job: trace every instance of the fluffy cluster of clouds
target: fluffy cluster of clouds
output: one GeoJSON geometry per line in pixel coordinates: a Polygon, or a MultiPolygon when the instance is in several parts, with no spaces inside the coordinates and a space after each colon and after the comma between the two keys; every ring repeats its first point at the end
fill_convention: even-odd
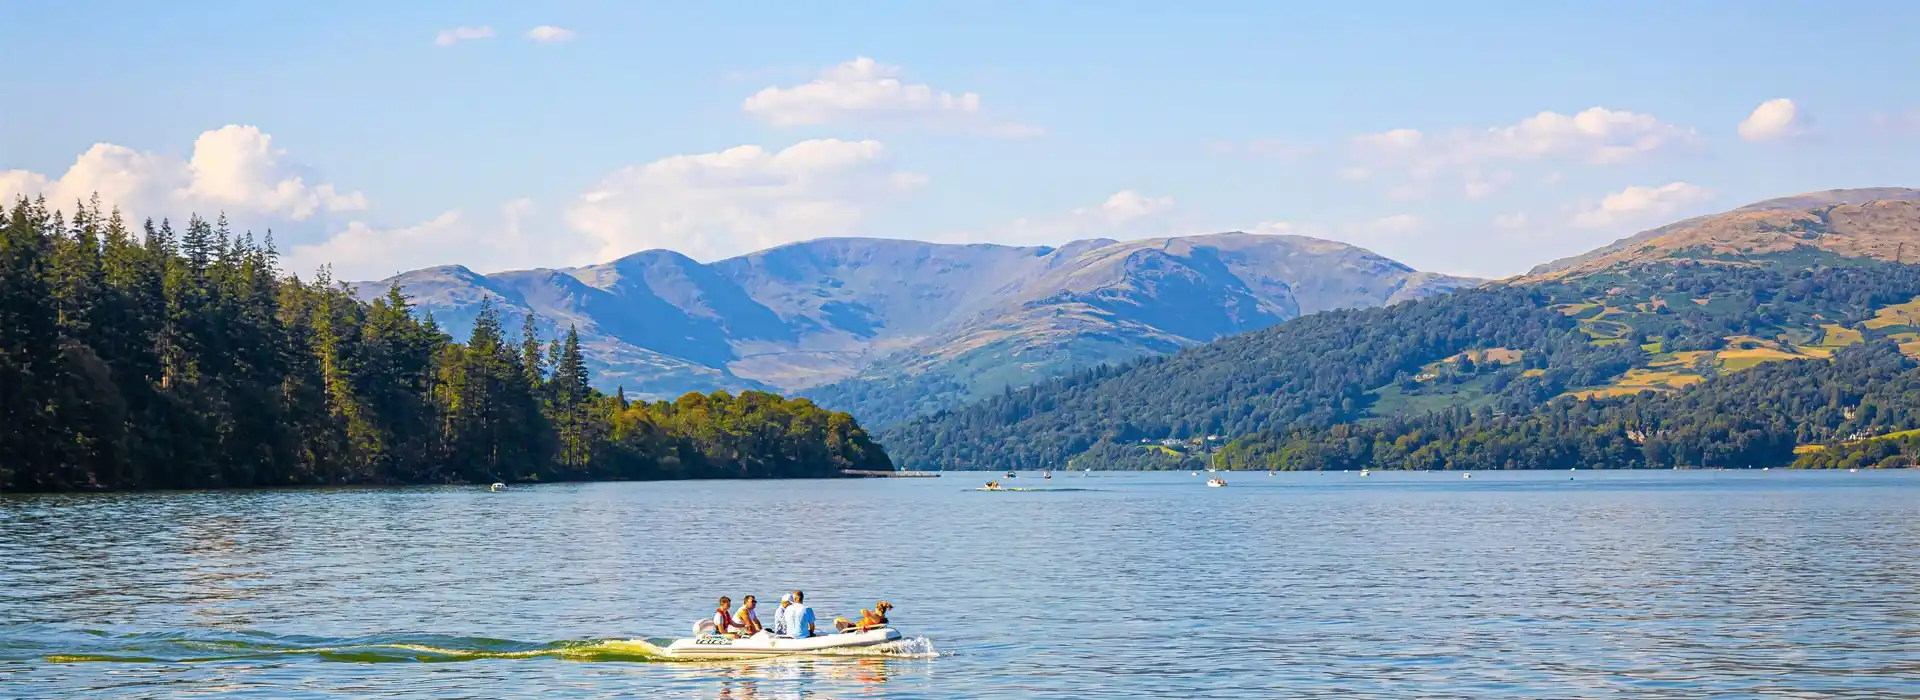
{"type": "Polygon", "coordinates": [[[1394,199],[1417,199],[1425,197],[1436,179],[1447,178],[1466,199],[1479,199],[1492,195],[1515,177],[1510,168],[1529,163],[1611,165],[1696,146],[1700,140],[1694,130],[1671,124],[1650,115],[1595,106],[1571,115],[1546,110],[1513,124],[1483,129],[1458,129],[1436,132],[1402,128],[1352,137],[1349,147],[1352,162],[1338,171],[1342,178],[1356,181],[1385,176],[1402,180],[1387,192],[1394,199]]]}
{"type": "Polygon", "coordinates": [[[254,126],[230,125],[202,133],[195,141],[190,157],[185,160],[108,143],[97,143],[80,155],[63,174],[53,176],[21,170],[0,171],[0,198],[45,196],[54,206],[63,208],[96,194],[132,217],[171,216],[195,211],[206,213],[220,211],[272,221],[303,221],[325,214],[361,211],[368,205],[362,193],[340,190],[330,183],[316,181],[273,144],[272,137],[254,126]]]}
{"type": "Polygon", "coordinates": [[[1012,245],[1059,245],[1069,241],[1092,238],[1130,239],[1206,232],[1196,226],[1191,216],[1179,208],[1173,197],[1148,195],[1132,189],[1117,191],[1097,204],[1073,208],[1064,212],[1045,216],[1017,218],[1005,224],[987,229],[946,233],[935,238],[957,242],[978,242],[983,240],[1012,245]]]}
{"type": "Polygon", "coordinates": [[[1666,220],[1684,210],[1710,201],[1716,194],[1707,188],[1684,182],[1674,182],[1658,186],[1632,186],[1607,195],[1593,208],[1579,212],[1572,219],[1576,225],[1589,228],[1602,228],[1624,223],[1645,223],[1652,220],[1666,220]]]}
{"type": "Polygon", "coordinates": [[[994,119],[982,111],[980,94],[971,92],[955,93],[936,89],[928,85],[907,83],[901,79],[902,69],[867,57],[859,57],[829,68],[811,82],[787,87],[768,87],[746,98],[741,107],[746,113],[776,126],[846,124],[923,126],[1002,136],[1037,136],[1044,132],[1037,127],[994,119]]]}
{"type": "Polygon", "coordinates": [[[925,176],[899,170],[881,141],[806,140],[775,152],[752,144],[713,153],[674,156],[614,171],[567,206],[566,221],[597,244],[596,256],[602,260],[653,247],[672,248],[693,257],[708,260],[797,240],[854,233],[873,209],[926,183],[925,176]]]}
{"type": "Polygon", "coordinates": [[[1765,101],[1758,106],[1737,126],[1736,131],[1742,139],[1750,141],[1772,141],[1802,135],[1803,131],[1797,107],[1790,98],[1778,98],[1765,101]]]}
{"type": "MultiPolygon", "coordinates": [[[[59,204],[98,195],[136,217],[225,212],[252,228],[306,222],[289,251],[291,268],[303,271],[331,262],[342,279],[370,279],[424,266],[457,262],[484,269],[595,263],[651,248],[668,248],[708,261],[808,238],[863,234],[866,223],[926,185],[927,176],[901,168],[888,146],[875,139],[820,138],[778,147],[745,145],[704,153],[673,155],[609,171],[585,192],[544,207],[522,198],[488,209],[447,211],[417,224],[355,219],[369,207],[365,195],[325,182],[293,160],[256,126],[229,125],[200,134],[186,159],[105,143],[95,144],[58,176],[18,170],[0,172],[0,196],[43,195],[59,204]]],[[[1349,182],[1383,182],[1390,200],[1411,201],[1449,190],[1465,201],[1491,197],[1521,177],[1556,183],[1563,169],[1612,166],[1699,147],[1698,133],[1647,114],[1596,106],[1570,115],[1548,110],[1501,126],[1430,131],[1402,128],[1354,136],[1335,147],[1272,139],[1208,145],[1214,152],[1290,160],[1329,154],[1339,160],[1328,167],[1349,182]]],[[[806,83],[760,89],[740,103],[742,113],[769,125],[907,128],[1001,137],[1035,136],[1043,132],[985,111],[979,93],[949,91],[905,80],[903,68],[861,56],[826,69],[806,83]]],[[[1055,245],[1076,238],[1176,235],[1229,228],[1208,225],[1167,197],[1123,189],[1097,203],[972,231],[922,234],[937,239],[1055,245]]],[[[1689,182],[1632,186],[1557,212],[1512,212],[1491,219],[1497,231],[1601,230],[1660,223],[1710,203],[1716,193],[1689,182]]],[[[1268,221],[1248,231],[1337,237],[1364,244],[1416,240],[1437,226],[1416,213],[1381,214],[1315,223],[1268,221]]],[[[1789,140],[1810,133],[1809,120],[1791,99],[1761,102],[1735,129],[1742,140],[1789,140]]],[[[434,39],[441,47],[495,37],[492,27],[444,29],[434,39]]],[[[542,25],[524,33],[529,40],[552,43],[573,40],[573,31],[542,25]]],[[[1920,122],[1909,114],[1881,120],[1890,129],[1920,122]]]]}

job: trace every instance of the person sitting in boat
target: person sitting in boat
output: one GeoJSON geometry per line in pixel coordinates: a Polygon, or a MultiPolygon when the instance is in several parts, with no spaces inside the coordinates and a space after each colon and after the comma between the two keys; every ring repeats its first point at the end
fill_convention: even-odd
{"type": "Polygon", "coordinates": [[[773,617],[773,625],[771,631],[775,636],[788,636],[787,624],[789,611],[792,605],[792,593],[783,594],[779,605],[773,617]]]}
{"type": "Polygon", "coordinates": [[[721,596],[713,620],[713,635],[731,638],[738,637],[730,609],[731,601],[728,596],[721,596]]]}
{"type": "Polygon", "coordinates": [[[836,629],[841,632],[857,632],[886,627],[889,623],[886,613],[894,607],[888,602],[883,600],[877,603],[874,609],[861,611],[861,619],[856,623],[843,618],[836,618],[835,623],[836,629]]]}
{"type": "Polygon", "coordinates": [[[998,480],[989,481],[986,485],[986,488],[990,490],[997,490],[1000,488],[1000,484],[998,480]]]}
{"type": "Polygon", "coordinates": [[[734,627],[740,636],[752,636],[761,632],[763,628],[757,617],[757,601],[755,595],[746,595],[743,600],[740,608],[734,615],[734,627]]]}
{"type": "Polygon", "coordinates": [[[815,615],[811,608],[804,603],[804,591],[796,590],[791,593],[793,603],[787,614],[787,634],[794,638],[805,638],[816,635],[815,624],[815,615]]]}

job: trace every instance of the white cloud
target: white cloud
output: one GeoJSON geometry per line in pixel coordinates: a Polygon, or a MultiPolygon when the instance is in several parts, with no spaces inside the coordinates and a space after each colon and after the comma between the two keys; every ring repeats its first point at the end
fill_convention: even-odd
{"type": "Polygon", "coordinates": [[[1868,118],[1868,123],[1878,129],[1893,134],[1920,134],[1920,109],[1909,109],[1896,113],[1876,113],[1868,118]]]}
{"type": "Polygon", "coordinates": [[[1173,197],[1146,195],[1131,189],[1116,192],[1097,204],[1079,207],[1057,214],[1019,218],[1001,225],[981,230],[960,231],[932,234],[926,239],[947,242],[988,242],[1009,245],[1059,245],[1071,241],[1092,238],[1108,238],[1124,240],[1202,232],[1177,206],[1173,197]]]}
{"type": "Polygon", "coordinates": [[[490,216],[469,216],[460,211],[449,211],[414,226],[382,228],[357,220],[320,243],[293,246],[287,253],[287,269],[306,276],[324,265],[330,265],[336,280],[379,280],[404,271],[439,265],[459,264],[484,272],[526,268],[538,265],[586,264],[595,261],[586,243],[577,237],[540,235],[527,231],[527,222],[536,211],[532,201],[524,198],[509,201],[490,216]]]}
{"type": "Polygon", "coordinates": [[[1765,141],[1782,139],[1799,135],[1803,131],[1798,121],[1798,111],[1794,102],[1787,98],[1776,98],[1761,103],[1737,127],[1738,134],[1743,139],[1750,141],[1765,141]]]}
{"type": "Polygon", "coordinates": [[[1526,228],[1530,222],[1530,216],[1524,212],[1513,213],[1496,216],[1493,223],[1496,228],[1504,230],[1514,230],[1526,228]]]}
{"type": "Polygon", "coordinates": [[[485,39],[494,37],[495,33],[491,27],[483,26],[476,26],[472,27],[459,27],[437,31],[434,44],[443,47],[451,46],[462,41],[485,39]]]}
{"type": "Polygon", "coordinates": [[[1296,235],[1311,236],[1316,235],[1318,229],[1312,226],[1288,221],[1265,221],[1243,229],[1247,233],[1270,235],[1296,235]]]}
{"type": "Polygon", "coordinates": [[[742,105],[744,111],[777,126],[790,126],[859,123],[947,128],[1001,136],[1033,136],[1043,133],[1037,127],[995,120],[982,112],[980,94],[937,91],[926,84],[906,84],[900,78],[901,68],[863,56],[826,70],[813,81],[790,87],[768,87],[747,98],[742,105]]]}
{"type": "Polygon", "coordinates": [[[562,43],[570,41],[576,37],[576,33],[570,30],[550,25],[543,25],[529,30],[526,34],[527,38],[544,43],[562,43]]]}
{"type": "Polygon", "coordinates": [[[1513,174],[1508,171],[1500,171],[1489,173],[1482,173],[1476,169],[1470,169],[1463,174],[1465,181],[1462,187],[1462,192],[1467,199],[1474,200],[1482,199],[1493,194],[1503,187],[1513,179],[1513,174]]]}
{"type": "Polygon", "coordinates": [[[1580,227],[1596,228],[1672,217],[1682,210],[1711,200],[1715,193],[1706,188],[1684,182],[1674,182],[1660,186],[1630,186],[1619,192],[1607,195],[1597,207],[1574,215],[1574,223],[1580,227]]]}
{"type": "Polygon", "coordinates": [[[803,141],[776,152],[748,144],[715,153],[675,156],[615,171],[566,208],[569,225],[595,239],[598,259],[607,259],[651,248],[670,248],[703,260],[713,260],[791,242],[826,236],[855,235],[870,211],[926,182],[924,176],[897,170],[887,149],[878,141],[845,141],[830,139],[803,141]]]}
{"type": "Polygon", "coordinates": [[[1697,144],[1697,135],[1691,130],[1662,122],[1653,116],[1595,107],[1570,116],[1546,110],[1512,125],[1476,130],[1466,128],[1432,134],[1405,128],[1353,137],[1351,146],[1357,163],[1341,173],[1349,179],[1348,171],[1391,170],[1419,180],[1450,173],[1469,181],[1468,195],[1490,193],[1495,181],[1477,178],[1478,169],[1489,164],[1543,161],[1572,161],[1598,165],[1618,163],[1697,144]]]}
{"type": "Polygon", "coordinates": [[[1890,113],[1874,113],[1869,118],[1869,122],[1875,129],[1887,134],[1901,135],[1920,134],[1920,109],[1912,109],[1904,112],[1890,113]]]}
{"type": "Polygon", "coordinates": [[[1424,221],[1420,217],[1409,214],[1398,214],[1378,218],[1361,223],[1357,228],[1357,232],[1394,235],[1409,233],[1419,230],[1423,225],[1424,221]]]}
{"type": "Polygon", "coordinates": [[[1422,184],[1402,184],[1390,188],[1387,193],[1387,198],[1396,201],[1416,201],[1426,199],[1430,191],[1422,184]]]}
{"type": "Polygon", "coordinates": [[[1278,160],[1293,160],[1307,155],[1315,151],[1311,145],[1276,139],[1256,139],[1244,142],[1228,141],[1217,141],[1206,144],[1208,152],[1218,155],[1240,155],[1278,160]]]}
{"type": "Polygon", "coordinates": [[[106,202],[132,216],[178,217],[193,213],[211,215],[218,212],[269,219],[304,221],[320,214],[365,210],[366,199],[360,192],[342,192],[330,183],[314,182],[279,149],[273,148],[272,137],[254,126],[230,125],[202,133],[195,142],[192,154],[186,161],[107,143],[96,143],[58,178],[20,170],[0,173],[0,197],[42,196],[61,208],[97,193],[106,202]]]}
{"type": "Polygon", "coordinates": [[[1121,223],[1147,217],[1160,215],[1172,209],[1174,201],[1171,197],[1149,197],[1130,189],[1118,192],[1107,199],[1098,208],[1090,209],[1085,208],[1074,211],[1079,215],[1094,215],[1103,220],[1115,223],[1121,223]]]}

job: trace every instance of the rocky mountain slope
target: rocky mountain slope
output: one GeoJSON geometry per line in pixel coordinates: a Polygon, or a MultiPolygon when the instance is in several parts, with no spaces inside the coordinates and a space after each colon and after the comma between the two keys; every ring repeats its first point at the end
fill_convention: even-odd
{"type": "Polygon", "coordinates": [[[647,251],[601,265],[480,274],[459,266],[428,268],[357,286],[367,296],[397,283],[456,337],[466,335],[482,300],[492,300],[513,325],[529,311],[539,317],[543,334],[578,326],[600,384],[647,397],[721,388],[812,389],[824,404],[866,412],[862,421],[915,415],[1090,364],[1165,352],[1327,309],[1383,305],[1476,284],[1478,280],[1423,273],[1354,246],[1311,238],[1225,233],[1123,242],[1095,238],[1053,247],[937,244],[897,240],[845,238],[807,241],[706,264],[669,251],[647,251]]]}
{"type": "Polygon", "coordinates": [[[1760,201],[1726,212],[1695,217],[1645,231],[1582,254],[1542,264],[1529,271],[1529,276],[1542,277],[1575,269],[1595,270],[1629,260],[1662,258],[1695,244],[1714,244],[1725,253],[1752,246],[1759,251],[1796,245],[1786,237],[1804,241],[1811,240],[1823,247],[1846,240],[1847,231],[1828,231],[1834,216],[1823,212],[1845,208],[1839,216],[1852,225],[1856,217],[1867,219],[1885,218],[1889,212],[1868,213],[1862,218],[1860,205],[1920,200],[1920,189],[1882,187],[1818,191],[1760,201]],[[1799,234],[1840,233],[1841,237],[1822,244],[1799,234]]]}

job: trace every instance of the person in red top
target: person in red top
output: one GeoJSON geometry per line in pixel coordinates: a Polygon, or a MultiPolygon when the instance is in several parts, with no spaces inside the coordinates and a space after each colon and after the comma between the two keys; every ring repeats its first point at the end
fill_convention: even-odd
{"type": "Polygon", "coordinates": [[[735,633],[735,627],[730,609],[731,601],[729,597],[723,595],[719,600],[719,604],[713,619],[714,627],[714,634],[730,638],[740,636],[735,633]]]}

